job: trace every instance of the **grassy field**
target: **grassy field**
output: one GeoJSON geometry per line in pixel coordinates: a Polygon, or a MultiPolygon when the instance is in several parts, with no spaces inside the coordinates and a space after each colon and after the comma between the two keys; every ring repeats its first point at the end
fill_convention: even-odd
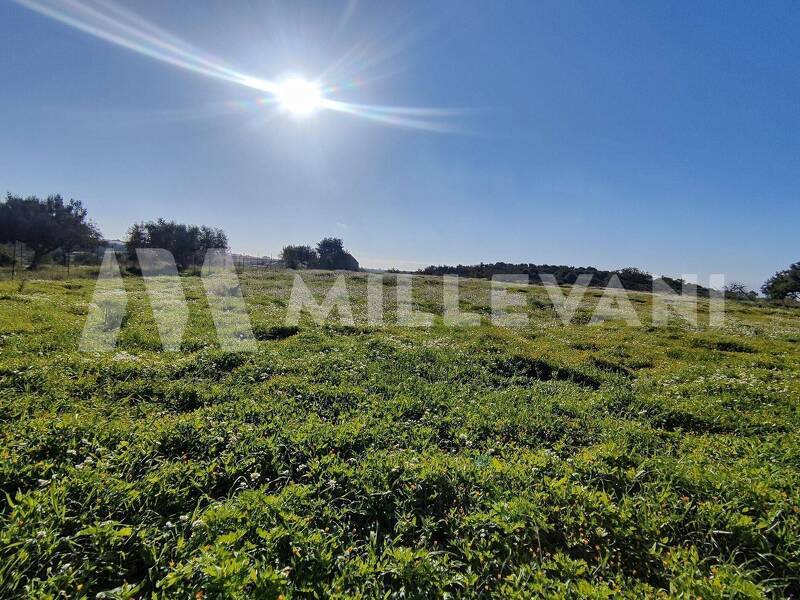
{"type": "MultiPolygon", "coordinates": [[[[92,355],[76,351],[94,284],[90,278],[0,283],[0,597],[140,597],[219,598],[282,597],[617,596],[750,597],[800,595],[800,310],[729,303],[724,329],[692,328],[676,319],[670,327],[648,327],[651,298],[645,293],[632,298],[646,325],[636,329],[614,322],[587,324],[597,292],[591,291],[572,325],[562,326],[540,286],[525,288],[530,325],[519,330],[490,326],[488,282],[461,281],[461,307],[485,317],[480,327],[456,328],[442,326],[442,283],[432,278],[414,281],[417,307],[438,314],[434,328],[366,327],[365,275],[347,275],[357,325],[284,325],[292,273],[243,274],[242,285],[258,341],[257,353],[235,354],[219,351],[199,278],[182,278],[192,312],[180,353],[162,353],[142,280],[128,277],[129,311],[116,352],[92,355]]],[[[321,300],[334,276],[307,272],[303,277],[321,300]]],[[[387,275],[384,287],[390,321],[396,281],[387,275]]]]}

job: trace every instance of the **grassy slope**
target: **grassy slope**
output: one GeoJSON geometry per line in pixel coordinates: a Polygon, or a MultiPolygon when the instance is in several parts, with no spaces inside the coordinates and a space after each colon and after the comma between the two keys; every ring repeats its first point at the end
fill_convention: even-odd
{"type": "MultiPolygon", "coordinates": [[[[417,596],[502,594],[527,598],[536,593],[604,596],[621,591],[637,596],[683,592],[691,596],[800,594],[800,311],[730,304],[726,329],[629,328],[616,323],[560,325],[541,287],[527,288],[530,326],[515,330],[489,327],[424,329],[365,327],[365,277],[348,275],[357,327],[302,324],[298,333],[281,329],[291,277],[287,272],[243,276],[243,286],[260,343],[256,355],[225,354],[218,349],[198,278],[183,279],[192,310],[182,354],[161,353],[141,280],[129,277],[129,313],[116,355],[85,355],[75,350],[93,285],[91,280],[0,282],[0,563],[0,596],[110,593],[107,597],[158,594],[183,597],[381,595],[387,590],[417,596]]],[[[487,282],[461,281],[462,309],[489,314],[487,282]]],[[[414,291],[421,308],[441,315],[441,284],[431,279],[414,291]]],[[[330,274],[305,274],[319,296],[332,282],[330,274]]],[[[646,321],[651,298],[641,293],[633,303],[646,321]]],[[[394,279],[386,277],[385,294],[391,319],[394,279]]],[[[593,297],[575,320],[585,323],[593,297]]]]}

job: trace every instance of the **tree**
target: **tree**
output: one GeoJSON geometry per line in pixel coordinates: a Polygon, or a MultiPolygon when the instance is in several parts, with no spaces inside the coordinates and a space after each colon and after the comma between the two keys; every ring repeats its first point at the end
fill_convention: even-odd
{"type": "Polygon", "coordinates": [[[622,283],[625,288],[630,290],[649,291],[653,290],[653,279],[652,275],[637,268],[633,267],[626,267],[617,272],[622,283]]]}
{"type": "Polygon", "coordinates": [[[25,198],[8,194],[5,201],[0,206],[0,243],[15,242],[23,242],[34,254],[28,269],[33,270],[38,268],[44,256],[60,248],[64,251],[65,255],[77,249],[91,249],[99,242],[101,235],[96,226],[87,219],[87,211],[80,201],[72,200],[65,203],[60,195],[51,195],[45,201],[32,196],[25,198]]]}
{"type": "Polygon", "coordinates": [[[359,271],[359,262],[349,253],[344,248],[342,240],[338,238],[326,237],[321,240],[314,249],[307,245],[287,245],[282,249],[281,257],[289,268],[316,268],[328,270],[333,270],[337,269],[359,271]]]}
{"type": "Polygon", "coordinates": [[[319,257],[318,265],[320,269],[336,270],[334,269],[351,270],[359,270],[359,265],[357,260],[349,253],[344,249],[343,242],[340,238],[325,237],[317,245],[316,250],[319,257]]]}
{"type": "Polygon", "coordinates": [[[285,261],[287,267],[294,269],[301,268],[312,268],[316,266],[319,260],[319,256],[316,250],[307,245],[288,245],[283,247],[281,254],[281,258],[285,261]]]}
{"type": "Polygon", "coordinates": [[[761,291],[770,299],[784,300],[788,298],[795,299],[800,299],[800,262],[794,262],[788,269],[777,272],[763,284],[761,291]]]}
{"type": "Polygon", "coordinates": [[[182,270],[192,265],[201,264],[208,249],[228,249],[228,243],[227,236],[221,229],[204,226],[188,225],[160,219],[155,221],[136,223],[129,228],[126,244],[130,260],[136,259],[136,248],[156,248],[168,250],[174,257],[178,269],[182,270]]]}
{"type": "Polygon", "coordinates": [[[326,237],[319,242],[316,247],[317,252],[322,260],[330,259],[340,255],[345,252],[342,239],[330,237],[326,237]]]}
{"type": "Polygon", "coordinates": [[[726,296],[734,299],[743,300],[753,300],[757,299],[757,293],[751,290],[743,283],[736,281],[732,281],[723,288],[726,296]]]}

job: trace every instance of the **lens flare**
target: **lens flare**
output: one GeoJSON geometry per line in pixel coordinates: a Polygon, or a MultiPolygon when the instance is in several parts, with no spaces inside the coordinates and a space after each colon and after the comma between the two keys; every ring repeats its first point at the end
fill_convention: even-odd
{"type": "Polygon", "coordinates": [[[443,132],[458,131],[447,120],[465,112],[449,109],[442,109],[355,104],[328,96],[351,86],[323,85],[318,82],[295,77],[279,82],[272,81],[245,73],[204,52],[169,32],[147,21],[138,15],[108,0],[14,0],[17,4],[98,38],[176,67],[266,93],[268,97],[257,101],[258,105],[275,104],[285,112],[295,117],[307,117],[321,110],[342,113],[385,125],[443,132]]]}

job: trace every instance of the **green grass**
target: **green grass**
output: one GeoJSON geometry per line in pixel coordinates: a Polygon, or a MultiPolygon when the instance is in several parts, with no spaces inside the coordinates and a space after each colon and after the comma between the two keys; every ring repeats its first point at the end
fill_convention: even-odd
{"type": "MultiPolygon", "coordinates": [[[[0,283],[0,597],[146,597],[217,598],[283,597],[607,596],[778,597],[800,593],[800,310],[730,303],[725,328],[649,327],[650,296],[638,293],[634,305],[646,325],[634,329],[615,322],[585,325],[597,296],[589,293],[572,326],[562,326],[541,287],[527,288],[529,325],[518,330],[490,326],[487,282],[461,281],[461,307],[479,313],[485,322],[476,328],[443,327],[440,281],[415,282],[418,307],[438,315],[433,329],[366,326],[365,275],[348,275],[356,325],[284,325],[291,273],[274,272],[241,277],[259,347],[255,354],[229,354],[219,351],[199,278],[183,277],[191,312],[181,354],[161,352],[142,280],[128,277],[129,309],[116,353],[86,355],[76,351],[93,286],[91,278],[0,283]]],[[[333,274],[307,273],[304,278],[319,297],[332,284],[333,274]]],[[[387,319],[393,320],[394,279],[386,277],[387,319]]]]}

